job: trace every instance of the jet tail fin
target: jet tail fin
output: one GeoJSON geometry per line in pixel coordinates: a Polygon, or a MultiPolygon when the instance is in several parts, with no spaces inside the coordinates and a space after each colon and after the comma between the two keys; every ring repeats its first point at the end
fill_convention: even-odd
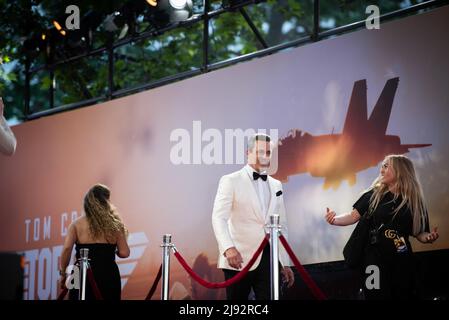
{"type": "Polygon", "coordinates": [[[399,81],[398,77],[387,80],[385,85],[368,120],[371,129],[375,134],[380,136],[386,134],[388,124],[391,113],[393,101],[398,85],[399,81]]]}
{"type": "Polygon", "coordinates": [[[366,79],[355,81],[353,88],[346,117],[343,130],[343,134],[352,136],[358,134],[366,128],[367,118],[367,88],[366,79]]]}

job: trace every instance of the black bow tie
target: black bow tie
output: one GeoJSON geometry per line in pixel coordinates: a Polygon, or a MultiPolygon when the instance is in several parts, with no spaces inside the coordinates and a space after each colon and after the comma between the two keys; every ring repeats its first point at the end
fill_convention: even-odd
{"type": "Polygon", "coordinates": [[[260,174],[254,171],[253,174],[253,179],[256,180],[260,178],[264,181],[268,180],[267,179],[267,175],[265,174],[260,174]]]}

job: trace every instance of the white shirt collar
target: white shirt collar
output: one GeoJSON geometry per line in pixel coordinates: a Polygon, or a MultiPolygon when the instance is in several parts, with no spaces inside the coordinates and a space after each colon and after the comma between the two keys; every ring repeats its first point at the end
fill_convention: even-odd
{"type": "MultiPolygon", "coordinates": [[[[258,172],[252,168],[249,164],[246,164],[244,168],[245,168],[246,172],[247,171],[251,178],[253,177],[253,172],[258,172]]],[[[266,174],[266,170],[263,171],[257,173],[261,174],[266,174]]]]}

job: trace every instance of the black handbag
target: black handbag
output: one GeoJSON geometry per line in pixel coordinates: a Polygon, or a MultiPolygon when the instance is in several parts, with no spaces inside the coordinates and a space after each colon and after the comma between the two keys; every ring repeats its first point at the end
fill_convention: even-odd
{"type": "Polygon", "coordinates": [[[370,215],[366,213],[360,219],[347,242],[343,250],[343,254],[346,264],[351,268],[355,268],[360,267],[363,261],[365,248],[368,245],[370,229],[370,215]]]}

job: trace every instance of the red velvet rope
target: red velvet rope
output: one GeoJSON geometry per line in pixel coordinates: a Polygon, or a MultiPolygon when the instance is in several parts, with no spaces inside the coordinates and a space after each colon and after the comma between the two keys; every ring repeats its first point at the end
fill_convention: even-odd
{"type": "MultiPolygon", "coordinates": [[[[92,270],[89,267],[87,270],[87,275],[95,297],[98,300],[103,300],[102,296],[94,279],[92,270]]],[[[64,288],[59,295],[57,299],[58,300],[63,300],[67,294],[68,293],[68,289],[66,288],[64,288]]]]}
{"type": "Polygon", "coordinates": [[[162,263],[159,269],[155,279],[151,288],[148,294],[145,299],[146,300],[151,300],[152,297],[154,293],[161,278],[162,272],[162,263]]]}
{"type": "Polygon", "coordinates": [[[286,250],[293,262],[296,268],[300,274],[303,280],[308,287],[311,291],[314,296],[317,300],[326,300],[327,298],[307,272],[298,259],[295,255],[288,243],[283,235],[280,235],[279,238],[280,241],[286,250]]]}
{"type": "Polygon", "coordinates": [[[64,288],[60,293],[58,297],[57,296],[57,300],[64,300],[64,299],[68,292],[68,289],[66,288],[64,288]]]}
{"type": "Polygon", "coordinates": [[[87,270],[87,276],[96,300],[103,300],[102,296],[98,287],[95,281],[93,273],[91,269],[89,267],[87,270]]]}
{"type": "Polygon", "coordinates": [[[214,283],[204,280],[195,273],[186,262],[177,250],[174,254],[180,263],[192,278],[205,287],[212,289],[224,288],[233,284],[239,281],[244,277],[245,277],[249,270],[253,265],[260,254],[268,242],[268,235],[266,235],[255,253],[247,265],[238,273],[232,278],[222,282],[214,283]]]}

